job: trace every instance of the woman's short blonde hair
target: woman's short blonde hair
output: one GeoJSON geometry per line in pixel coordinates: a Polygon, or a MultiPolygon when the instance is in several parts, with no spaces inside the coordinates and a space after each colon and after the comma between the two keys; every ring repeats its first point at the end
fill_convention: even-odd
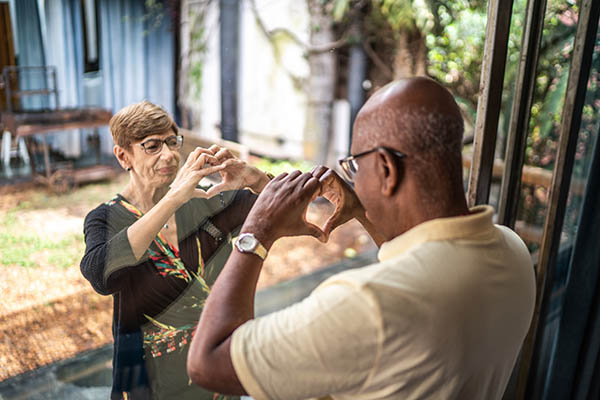
{"type": "Polygon", "coordinates": [[[162,133],[171,129],[176,134],[178,134],[178,128],[174,121],[164,109],[146,100],[125,107],[115,114],[111,119],[109,124],[114,143],[126,149],[132,143],[140,141],[146,137],[152,135],[162,133]]]}

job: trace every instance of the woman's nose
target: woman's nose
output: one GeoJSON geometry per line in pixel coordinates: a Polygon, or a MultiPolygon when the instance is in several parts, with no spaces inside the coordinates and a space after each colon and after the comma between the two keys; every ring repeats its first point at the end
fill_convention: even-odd
{"type": "Polygon", "coordinates": [[[172,150],[168,147],[166,143],[163,143],[162,146],[160,153],[160,157],[166,159],[168,159],[174,157],[173,150],[172,150]]]}

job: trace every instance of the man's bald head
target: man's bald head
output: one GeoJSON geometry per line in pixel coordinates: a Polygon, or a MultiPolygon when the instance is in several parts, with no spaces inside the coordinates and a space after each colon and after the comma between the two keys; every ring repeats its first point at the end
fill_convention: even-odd
{"type": "Polygon", "coordinates": [[[360,145],[373,146],[380,145],[394,147],[407,153],[418,153],[434,146],[455,146],[462,142],[463,122],[460,110],[453,97],[449,91],[433,80],[423,77],[416,77],[393,82],[378,90],[365,104],[361,109],[356,119],[354,140],[360,145]]]}
{"type": "Polygon", "coordinates": [[[352,145],[352,153],[356,154],[380,146],[390,147],[407,155],[397,166],[404,179],[417,189],[418,201],[437,209],[445,203],[451,203],[464,196],[462,177],[462,162],[461,158],[462,138],[464,128],[462,116],[459,108],[449,91],[433,80],[423,77],[417,77],[393,82],[378,90],[366,103],[360,111],[355,122],[352,145]]]}

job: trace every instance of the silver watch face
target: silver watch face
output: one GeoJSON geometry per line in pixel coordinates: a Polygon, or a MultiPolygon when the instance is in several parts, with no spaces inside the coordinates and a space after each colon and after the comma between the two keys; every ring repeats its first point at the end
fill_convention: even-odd
{"type": "Polygon", "coordinates": [[[240,250],[246,252],[253,252],[256,248],[258,244],[258,242],[256,238],[251,234],[243,234],[239,236],[238,241],[237,243],[240,250]]]}

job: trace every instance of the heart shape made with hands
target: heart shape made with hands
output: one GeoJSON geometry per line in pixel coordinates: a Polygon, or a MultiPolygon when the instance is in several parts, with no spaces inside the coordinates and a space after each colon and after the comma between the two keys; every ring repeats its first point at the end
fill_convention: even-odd
{"type": "Polygon", "coordinates": [[[303,215],[303,222],[307,225],[315,228],[322,233],[322,238],[317,238],[323,242],[326,242],[329,238],[329,236],[324,229],[328,222],[332,217],[333,214],[329,215],[332,212],[333,206],[328,200],[324,199],[323,201],[313,201],[307,205],[303,215]],[[313,207],[310,206],[312,202],[313,207]]]}
{"type": "Polygon", "coordinates": [[[333,181],[325,181],[320,192],[313,201],[316,206],[311,209],[307,208],[304,215],[305,222],[313,225],[319,228],[324,235],[328,239],[331,232],[338,226],[347,221],[341,220],[342,211],[344,206],[341,188],[337,188],[333,181]],[[317,198],[321,200],[315,202],[317,198]]]}

